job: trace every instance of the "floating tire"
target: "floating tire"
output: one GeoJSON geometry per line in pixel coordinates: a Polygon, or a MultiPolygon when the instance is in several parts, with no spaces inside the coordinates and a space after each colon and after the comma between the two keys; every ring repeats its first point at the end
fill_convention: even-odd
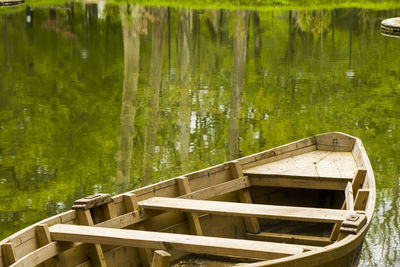
{"type": "Polygon", "coordinates": [[[395,17],[397,18],[392,18],[384,20],[381,23],[381,32],[384,34],[391,35],[400,36],[400,17],[395,17]]]}

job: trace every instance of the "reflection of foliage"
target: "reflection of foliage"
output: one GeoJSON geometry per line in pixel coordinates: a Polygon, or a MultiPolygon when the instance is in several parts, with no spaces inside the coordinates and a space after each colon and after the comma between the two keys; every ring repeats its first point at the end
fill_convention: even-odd
{"type": "Polygon", "coordinates": [[[125,4],[121,4],[120,7],[121,20],[125,22],[127,28],[135,27],[137,32],[144,34],[148,34],[148,20],[152,20],[153,19],[150,13],[145,10],[145,9],[138,5],[125,4]]]}
{"type": "Polygon", "coordinates": [[[321,34],[328,32],[331,21],[331,12],[321,10],[319,11],[311,11],[298,11],[294,12],[296,19],[296,23],[300,30],[307,33],[312,33],[315,39],[319,38],[321,34]]]}
{"type": "MultiPolygon", "coordinates": [[[[56,13],[77,37],[77,41],[65,40],[61,33],[45,31],[40,27],[49,15],[46,9],[35,9],[33,29],[26,26],[25,12],[0,16],[0,158],[0,230],[2,237],[28,224],[69,208],[75,199],[96,192],[114,192],[117,174],[115,155],[118,149],[124,64],[120,8],[106,4],[105,20],[94,17],[85,24],[84,6],[76,4],[74,17],[67,19],[62,10],[56,13]],[[87,49],[88,57],[81,57],[83,49],[87,49]],[[15,169],[15,176],[6,170],[15,169]]],[[[254,16],[250,19],[242,103],[239,114],[240,128],[239,152],[242,156],[318,133],[329,131],[342,131],[360,137],[364,143],[376,173],[379,194],[377,215],[369,233],[362,261],[363,265],[381,263],[389,266],[398,263],[398,251],[388,249],[399,240],[398,221],[398,182],[400,146],[400,123],[398,117],[400,110],[400,56],[398,40],[379,36],[376,20],[383,16],[394,16],[394,12],[354,11],[353,30],[353,46],[352,67],[355,74],[353,79],[346,78],[349,56],[349,10],[308,11],[307,20],[300,13],[276,11],[258,12],[259,24],[255,25],[254,16]],[[324,34],[324,40],[318,48],[310,34],[317,35],[324,34]],[[304,31],[295,25],[300,16],[304,23],[304,31]],[[365,27],[364,20],[373,27],[365,27]]],[[[131,180],[139,185],[138,178],[144,176],[143,165],[146,127],[152,129],[145,111],[158,110],[157,124],[154,141],[154,154],[150,160],[153,182],[182,174],[181,168],[192,171],[226,161],[233,62],[233,41],[234,15],[228,11],[194,11],[188,53],[181,53],[181,38],[177,36],[182,18],[178,9],[171,9],[171,58],[167,54],[168,32],[165,33],[165,51],[161,66],[161,83],[158,102],[148,102],[149,97],[155,94],[148,90],[153,77],[149,74],[152,51],[152,34],[140,35],[140,58],[133,140],[131,180]],[[185,114],[190,129],[187,160],[180,149],[183,121],[180,114],[185,114]],[[182,64],[183,57],[189,53],[190,64],[182,64]],[[180,113],[184,104],[190,109],[180,113]],[[184,83],[182,65],[186,68],[184,83]]],[[[154,21],[147,19],[147,30],[152,31],[154,21]]]]}

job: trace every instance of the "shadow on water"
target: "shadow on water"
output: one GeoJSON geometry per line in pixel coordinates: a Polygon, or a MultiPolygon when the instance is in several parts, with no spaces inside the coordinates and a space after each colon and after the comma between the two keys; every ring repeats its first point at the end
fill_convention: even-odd
{"type": "Polygon", "coordinates": [[[182,8],[147,7],[131,4],[83,4],[75,2],[49,7],[28,6],[23,10],[0,15],[0,185],[0,226],[2,238],[32,223],[70,208],[74,200],[98,192],[117,193],[203,168],[322,132],[341,131],[360,137],[363,141],[376,173],[378,194],[376,214],[367,237],[360,265],[399,265],[399,186],[400,124],[398,118],[400,111],[400,40],[383,36],[378,32],[381,19],[400,15],[400,9],[376,11],[363,9],[238,11],[220,10],[190,10],[182,8]]]}

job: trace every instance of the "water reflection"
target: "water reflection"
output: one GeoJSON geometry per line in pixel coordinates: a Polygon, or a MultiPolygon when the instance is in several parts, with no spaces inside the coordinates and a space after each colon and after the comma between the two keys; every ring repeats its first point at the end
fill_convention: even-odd
{"type": "Polygon", "coordinates": [[[152,43],[149,76],[149,89],[145,91],[146,112],[145,117],[146,122],[144,136],[144,153],[143,168],[144,172],[143,179],[143,185],[151,184],[153,181],[154,156],[156,144],[156,138],[158,130],[159,109],[160,103],[160,94],[162,87],[162,74],[164,58],[165,35],[166,31],[165,30],[167,15],[167,9],[163,7],[151,7],[152,27],[152,43]]]}
{"type": "Polygon", "coordinates": [[[239,148],[239,141],[240,121],[239,121],[242,98],[246,60],[248,31],[249,16],[249,12],[244,10],[235,11],[234,41],[233,56],[232,87],[231,92],[231,97],[229,119],[228,144],[228,158],[231,160],[240,157],[239,148]]]}
{"type": "Polygon", "coordinates": [[[132,4],[110,5],[68,3],[50,8],[27,6],[23,11],[0,15],[0,186],[0,228],[3,237],[31,223],[69,208],[75,199],[97,192],[118,192],[206,167],[321,132],[342,131],[359,137],[363,140],[375,169],[378,189],[377,214],[370,229],[362,258],[362,265],[399,265],[399,168],[400,134],[399,130],[400,74],[399,40],[379,35],[379,20],[396,15],[397,10],[376,11],[351,9],[303,11],[242,11],[169,9],[165,7],[144,7],[132,4]],[[356,73],[351,80],[347,78],[349,71],[356,73]]]}
{"type": "Polygon", "coordinates": [[[121,124],[119,138],[119,148],[117,153],[118,171],[118,183],[121,184],[122,189],[126,189],[127,185],[130,181],[132,164],[133,140],[135,124],[136,106],[136,96],[138,87],[140,54],[140,34],[143,32],[147,32],[147,24],[142,16],[143,10],[139,5],[132,6],[128,4],[120,5],[121,22],[123,31],[124,57],[124,74],[122,100],[122,106],[120,118],[121,124]]]}

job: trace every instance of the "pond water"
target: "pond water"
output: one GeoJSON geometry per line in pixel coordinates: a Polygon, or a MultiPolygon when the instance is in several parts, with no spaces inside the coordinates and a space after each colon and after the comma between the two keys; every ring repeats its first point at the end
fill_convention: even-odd
{"type": "Polygon", "coordinates": [[[375,172],[377,188],[376,212],[364,246],[360,265],[400,266],[400,217],[400,39],[383,36],[379,32],[380,20],[400,15],[400,10],[335,9],[323,10],[288,10],[272,9],[263,11],[192,9],[103,4],[81,4],[76,2],[49,6],[23,6],[0,14],[0,239],[34,222],[69,209],[74,200],[98,192],[116,193],[165,179],[316,134],[331,131],[340,131],[362,138],[375,172]]]}

